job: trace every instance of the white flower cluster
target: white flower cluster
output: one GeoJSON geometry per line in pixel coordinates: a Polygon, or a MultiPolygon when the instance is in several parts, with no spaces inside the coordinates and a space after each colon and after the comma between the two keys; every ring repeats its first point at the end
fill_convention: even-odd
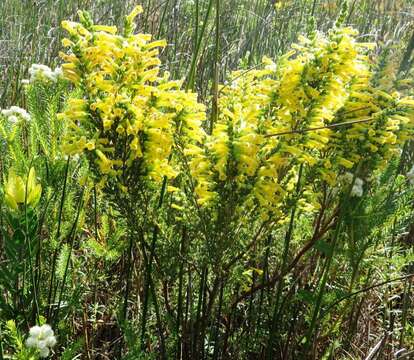
{"type": "Polygon", "coordinates": [[[15,123],[18,121],[19,117],[26,121],[30,121],[31,117],[30,116],[27,112],[26,110],[16,106],[13,106],[8,109],[5,109],[1,110],[1,114],[8,119],[11,123],[15,123]]]}
{"type": "MultiPolygon", "coordinates": [[[[351,190],[350,196],[353,197],[361,197],[363,194],[363,187],[364,181],[361,179],[357,177],[356,176],[354,183],[354,184],[351,190]]],[[[355,176],[351,173],[348,172],[344,174],[344,179],[346,183],[351,184],[353,180],[354,177],[355,176]]]]}
{"type": "Polygon", "coordinates": [[[59,66],[54,70],[45,65],[39,64],[32,64],[29,70],[30,79],[26,80],[23,80],[23,83],[27,84],[28,83],[32,83],[36,81],[36,80],[56,82],[62,75],[63,74],[62,70],[59,66]]]}
{"type": "Polygon", "coordinates": [[[363,194],[363,185],[364,183],[362,179],[358,178],[356,178],[353,186],[351,192],[351,196],[361,197],[363,194]]]}
{"type": "Polygon", "coordinates": [[[41,326],[35,326],[30,329],[29,336],[26,342],[26,347],[37,349],[41,358],[45,358],[49,356],[51,348],[55,346],[56,342],[56,338],[52,329],[49,325],[46,324],[41,326]]]}
{"type": "Polygon", "coordinates": [[[408,180],[411,185],[414,185],[414,166],[413,166],[410,171],[406,174],[406,176],[408,180]]]}

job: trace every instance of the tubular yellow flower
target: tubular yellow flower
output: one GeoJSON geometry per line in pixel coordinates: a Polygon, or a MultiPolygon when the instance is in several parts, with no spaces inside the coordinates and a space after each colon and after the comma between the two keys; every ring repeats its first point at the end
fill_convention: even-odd
{"type": "Polygon", "coordinates": [[[65,22],[61,25],[70,33],[68,39],[63,41],[67,51],[60,56],[67,62],[63,67],[64,76],[77,85],[77,89],[67,102],[65,110],[59,116],[66,124],[68,129],[63,148],[69,154],[80,154],[85,153],[97,178],[133,190],[139,187],[140,181],[136,177],[143,181],[149,180],[160,183],[164,177],[173,178],[177,175],[180,168],[173,156],[178,142],[186,147],[188,144],[202,141],[204,134],[201,124],[205,117],[204,105],[197,103],[197,95],[181,90],[181,81],[169,80],[169,73],[160,74],[158,52],[160,47],[166,46],[165,40],[151,41],[151,34],[133,34],[135,16],[142,12],[142,8],[138,5],[125,20],[125,33],[120,35],[115,27],[94,24],[86,13],[80,13],[81,23],[65,22]]]}
{"type": "Polygon", "coordinates": [[[40,199],[42,189],[41,185],[37,183],[35,171],[33,167],[32,167],[29,172],[27,179],[24,179],[17,175],[12,167],[9,171],[8,178],[6,182],[4,187],[5,191],[5,200],[7,204],[10,208],[14,210],[18,210],[20,204],[25,204],[32,206],[36,206],[40,199]]]}

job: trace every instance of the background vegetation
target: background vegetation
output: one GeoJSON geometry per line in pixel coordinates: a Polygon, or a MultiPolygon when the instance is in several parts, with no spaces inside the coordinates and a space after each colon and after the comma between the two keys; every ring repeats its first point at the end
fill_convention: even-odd
{"type": "MultiPolygon", "coordinates": [[[[89,10],[96,23],[121,25],[124,17],[137,2],[131,0],[119,1],[96,1],[80,0],[76,1],[28,0],[17,1],[5,0],[1,2],[0,36],[2,53],[0,63],[2,67],[2,90],[0,106],[19,101],[22,85],[19,79],[25,78],[29,67],[33,62],[52,66],[58,63],[57,56],[61,48],[60,42],[63,36],[60,26],[62,20],[75,19],[77,10],[89,10]]],[[[300,34],[306,34],[315,22],[318,29],[323,32],[332,27],[340,11],[342,1],[303,0],[287,1],[229,1],[219,1],[219,40],[221,44],[219,58],[219,73],[221,80],[241,63],[249,67],[259,63],[264,55],[274,57],[285,52],[300,34]]],[[[197,67],[194,73],[197,90],[204,97],[209,93],[215,59],[216,2],[200,0],[169,0],[163,1],[150,0],[139,3],[146,9],[138,24],[137,31],[153,34],[155,38],[166,39],[169,45],[162,55],[163,65],[172,72],[173,78],[188,77],[192,59],[198,55],[197,67]]],[[[349,2],[349,13],[344,23],[359,30],[362,41],[372,41],[388,47],[395,46],[408,51],[406,62],[410,60],[412,25],[412,1],[379,0],[373,1],[356,0],[349,2]]]]}
{"type": "MultiPolygon", "coordinates": [[[[38,323],[49,323],[56,332],[58,342],[51,356],[58,359],[149,359],[153,358],[214,359],[407,359],[414,357],[413,266],[413,189],[407,176],[412,168],[413,148],[410,138],[401,143],[400,151],[380,167],[367,170],[363,196],[356,200],[345,193],[327,195],[321,210],[309,214],[298,206],[302,167],[295,164],[298,174],[291,201],[286,203],[286,220],[261,235],[255,215],[237,223],[238,228],[232,227],[230,205],[221,214],[223,223],[214,223],[208,215],[193,215],[184,214],[184,222],[168,196],[156,219],[160,234],[154,235],[152,219],[146,224],[144,241],[138,245],[135,235],[141,231],[128,214],[141,219],[146,215],[127,207],[126,201],[106,196],[99,187],[86,157],[68,156],[60,149],[67,127],[57,115],[67,109],[66,98],[78,96],[65,81],[24,86],[31,63],[46,64],[53,68],[61,64],[58,54],[62,49],[61,41],[66,35],[60,26],[62,20],[76,19],[78,9],[88,10],[96,23],[121,26],[137,1],[39,0],[2,0],[0,6],[0,109],[18,105],[27,109],[31,116],[30,123],[14,128],[1,116],[0,171],[4,186],[1,206],[0,275],[0,358],[29,359],[38,356],[27,352],[24,344],[29,328],[38,323]],[[11,167],[22,177],[29,201],[29,169],[33,167],[43,190],[39,204],[12,213],[4,200],[11,167]],[[227,239],[220,227],[231,231],[237,241],[229,246],[231,254],[214,245],[217,239],[227,239]],[[203,238],[202,221],[212,221],[211,237],[208,242],[203,238]]],[[[218,83],[230,85],[231,70],[249,74],[261,67],[263,55],[275,59],[288,52],[301,35],[312,37],[316,30],[326,34],[338,20],[345,1],[300,0],[290,1],[148,0],[140,2],[145,11],[137,18],[137,32],[150,33],[157,39],[166,39],[168,45],[160,52],[161,69],[170,71],[172,79],[184,79],[184,88],[198,93],[198,102],[207,105],[207,118],[218,120],[218,83]]],[[[411,96],[414,41],[414,2],[409,0],[349,0],[341,23],[359,30],[358,41],[378,43],[370,56],[374,86],[392,95],[395,91],[411,96]]],[[[385,110],[392,109],[391,101],[373,104],[385,110]]],[[[157,209],[155,194],[148,198],[153,209],[157,209]]],[[[307,185],[312,179],[312,173],[304,170],[307,185]]],[[[354,167],[354,173],[364,173],[364,169],[354,167]]],[[[337,119],[348,119],[340,111],[337,119]]],[[[208,133],[211,122],[204,125],[208,133]]]]}

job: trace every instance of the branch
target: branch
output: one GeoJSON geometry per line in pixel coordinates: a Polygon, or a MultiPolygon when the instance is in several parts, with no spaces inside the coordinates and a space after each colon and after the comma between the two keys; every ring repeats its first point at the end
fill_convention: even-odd
{"type": "Polygon", "coordinates": [[[343,301],[359,294],[370,291],[370,290],[395,282],[397,282],[411,278],[414,278],[414,273],[410,274],[396,278],[372,285],[359,290],[344,296],[339,299],[331,304],[325,311],[322,315],[321,318],[323,318],[329,311],[331,309],[343,301]]]}
{"type": "Polygon", "coordinates": [[[297,254],[292,261],[286,268],[284,271],[276,274],[269,280],[267,282],[263,282],[253,287],[248,291],[242,294],[233,302],[232,307],[234,307],[241,301],[247,297],[262,289],[269,287],[273,287],[279,280],[287,275],[290,271],[296,267],[300,260],[316,243],[328,231],[335,226],[336,222],[332,220],[334,220],[337,215],[339,210],[336,210],[326,223],[324,227],[320,231],[317,227],[314,235],[303,247],[297,254]]]}
{"type": "Polygon", "coordinates": [[[335,128],[343,126],[369,122],[376,120],[376,118],[374,118],[370,117],[370,118],[363,119],[344,122],[331,124],[324,126],[312,128],[287,131],[278,133],[270,134],[264,136],[265,138],[293,134],[300,134],[312,131],[335,128]]]}

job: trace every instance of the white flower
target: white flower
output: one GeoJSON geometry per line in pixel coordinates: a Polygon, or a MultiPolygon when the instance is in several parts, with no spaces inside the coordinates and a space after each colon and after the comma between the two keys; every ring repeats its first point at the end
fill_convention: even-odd
{"type": "MultiPolygon", "coordinates": [[[[363,194],[363,187],[364,181],[356,176],[350,195],[352,197],[361,197],[363,194]]],[[[348,172],[343,175],[343,179],[345,183],[350,184],[351,184],[354,178],[353,174],[349,172],[348,172]]]]}
{"type": "Polygon", "coordinates": [[[63,73],[61,68],[59,67],[58,67],[54,70],[47,66],[42,64],[32,64],[29,70],[30,79],[28,80],[23,80],[24,84],[31,83],[32,83],[39,80],[42,81],[46,81],[55,82],[61,77],[63,73]]]}
{"type": "Polygon", "coordinates": [[[55,78],[59,78],[63,76],[63,71],[61,67],[57,67],[54,72],[55,78]]]}
{"type": "Polygon", "coordinates": [[[37,338],[40,334],[41,333],[41,329],[40,326],[36,326],[32,327],[29,331],[30,336],[33,337],[37,338]]]}
{"type": "Polygon", "coordinates": [[[37,342],[35,338],[31,336],[29,336],[29,337],[26,341],[26,346],[31,348],[32,347],[36,347],[37,342]]]}
{"type": "Polygon", "coordinates": [[[56,337],[52,335],[53,336],[49,336],[46,340],[46,346],[50,348],[54,347],[55,346],[57,342],[56,337]]]}
{"type": "Polygon", "coordinates": [[[8,118],[9,122],[13,124],[17,123],[18,121],[18,117],[14,115],[10,115],[8,118]]]}
{"type": "Polygon", "coordinates": [[[359,179],[361,178],[356,178],[353,186],[351,192],[351,197],[361,197],[363,194],[363,180],[359,179]]]}
{"type": "Polygon", "coordinates": [[[5,109],[1,110],[1,114],[5,117],[12,123],[15,123],[19,120],[17,119],[20,118],[28,122],[28,121],[32,120],[30,115],[26,110],[16,106],[12,106],[8,109],[5,109]]]}
{"type": "Polygon", "coordinates": [[[50,325],[44,324],[46,325],[32,327],[29,332],[29,336],[25,343],[27,347],[38,349],[40,358],[45,358],[49,356],[50,352],[50,349],[56,345],[56,338],[52,329],[50,325]]]}
{"type": "Polygon", "coordinates": [[[39,354],[41,358],[45,358],[49,356],[50,350],[48,347],[43,347],[45,348],[40,349],[39,354]]]}
{"type": "Polygon", "coordinates": [[[410,171],[406,174],[406,176],[408,180],[411,185],[414,185],[414,166],[413,166],[410,171]]]}

